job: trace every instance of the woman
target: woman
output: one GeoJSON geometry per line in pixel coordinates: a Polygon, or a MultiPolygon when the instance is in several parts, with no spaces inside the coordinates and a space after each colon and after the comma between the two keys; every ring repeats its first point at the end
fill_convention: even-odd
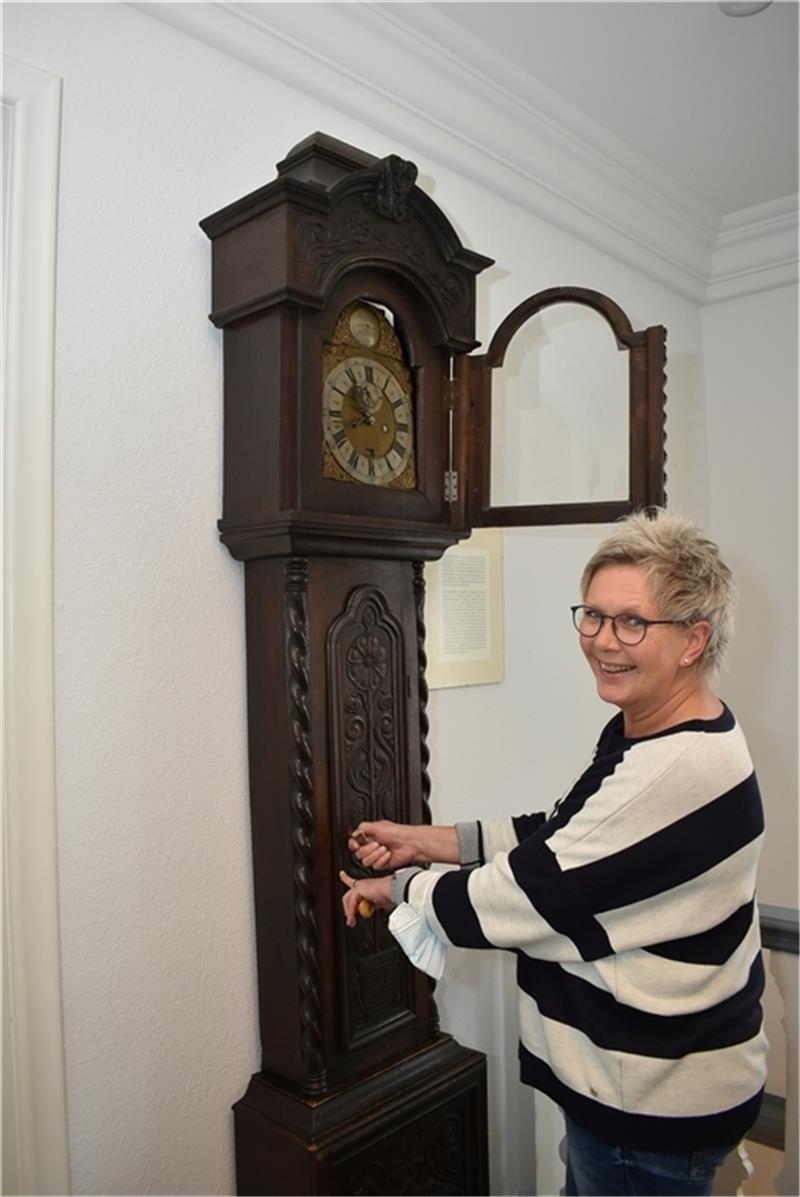
{"type": "Polygon", "coordinates": [[[342,872],[346,923],[354,925],[360,900],[396,913],[389,924],[414,961],[435,959],[448,943],[469,948],[507,948],[518,955],[521,1079],[546,1093],[564,1108],[567,1128],[567,1194],[710,1194],[715,1169],[757,1118],[765,1077],[766,1048],[760,1003],[763,981],[754,881],[764,825],[759,792],[745,740],[732,713],[711,689],[711,678],[723,659],[732,626],[733,581],[715,546],[688,520],[659,510],[653,518],[638,513],[621,522],[590,559],[582,576],[582,604],[572,609],[579,640],[601,698],[620,709],[601,732],[591,763],[551,811],[500,821],[437,827],[364,822],[348,843],[363,865],[395,876],[357,880],[342,872]],[[433,861],[461,865],[460,869],[430,872],[419,867],[433,861]]]}

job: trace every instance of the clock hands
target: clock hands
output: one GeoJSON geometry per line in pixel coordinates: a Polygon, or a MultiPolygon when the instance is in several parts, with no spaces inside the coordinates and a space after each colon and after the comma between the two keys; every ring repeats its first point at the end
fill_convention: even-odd
{"type": "MultiPolygon", "coordinates": [[[[354,428],[363,425],[371,427],[376,423],[376,418],[373,416],[363,416],[363,417],[349,421],[349,427],[354,428]]],[[[382,433],[388,433],[390,429],[386,423],[382,423],[380,427],[382,433]]]]}
{"type": "MultiPolygon", "coordinates": [[[[374,425],[376,421],[374,416],[366,416],[359,419],[349,421],[349,427],[354,428],[363,425],[370,427],[374,425]]],[[[383,434],[387,434],[390,430],[389,425],[382,423],[380,429],[383,434]]]]}
{"type": "MultiPolygon", "coordinates": [[[[356,384],[352,388],[353,401],[361,414],[359,418],[349,421],[350,428],[355,428],[364,425],[371,428],[376,422],[376,412],[383,404],[384,398],[381,393],[375,393],[376,389],[373,384],[356,384]]],[[[389,426],[385,423],[381,423],[381,433],[389,433],[389,426]]]]}

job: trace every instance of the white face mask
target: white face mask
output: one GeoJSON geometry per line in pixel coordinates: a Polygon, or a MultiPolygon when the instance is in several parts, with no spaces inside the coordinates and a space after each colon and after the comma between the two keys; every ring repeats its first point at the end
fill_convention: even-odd
{"type": "Polygon", "coordinates": [[[389,930],[400,945],[411,963],[417,968],[435,979],[440,979],[443,973],[446,953],[446,946],[434,933],[427,924],[422,915],[417,913],[409,903],[401,903],[391,914],[388,923],[389,930]]]}

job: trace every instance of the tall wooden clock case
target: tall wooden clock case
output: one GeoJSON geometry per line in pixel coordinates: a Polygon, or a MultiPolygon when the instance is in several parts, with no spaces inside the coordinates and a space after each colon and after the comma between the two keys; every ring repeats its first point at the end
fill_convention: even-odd
{"type": "MultiPolygon", "coordinates": [[[[475,358],[475,278],[492,261],[463,247],[445,215],[415,183],[416,167],[392,155],[382,160],[317,133],[290,151],[273,182],[207,218],[201,225],[213,243],[212,321],[224,330],[225,426],[222,540],[245,567],[250,786],[262,1061],[234,1112],[238,1192],[245,1194],[488,1193],[485,1058],[440,1030],[431,981],[409,966],[379,913],[348,931],[341,915],[338,869],[359,870],[346,848],[347,831],[365,817],[430,822],[422,568],[479,523],[498,522],[487,491],[492,370],[501,364],[505,345],[529,309],[511,315],[485,357],[475,358]]],[[[632,353],[632,491],[623,508],[659,500],[663,329],[635,335],[615,304],[582,291],[632,353]]],[[[549,292],[532,307],[564,297],[549,292]]],[[[515,510],[505,522],[529,522],[515,510]]]]}

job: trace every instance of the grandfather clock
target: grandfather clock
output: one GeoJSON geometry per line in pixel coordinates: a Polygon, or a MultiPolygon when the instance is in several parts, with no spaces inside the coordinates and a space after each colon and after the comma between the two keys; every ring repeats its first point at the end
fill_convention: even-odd
{"type": "Polygon", "coordinates": [[[359,870],[346,848],[347,831],[365,817],[430,822],[423,567],[478,525],[604,519],[662,498],[663,329],[634,333],[617,305],[593,292],[565,288],[535,296],[504,321],[485,356],[475,356],[475,278],[492,260],[463,247],[445,215],[415,183],[416,167],[393,155],[381,160],[317,132],[294,148],[277,167],[277,179],[201,223],[213,244],[212,321],[224,331],[225,425],[222,541],[245,568],[250,787],[262,1062],[234,1111],[238,1191],[242,1194],[476,1194],[488,1192],[485,1058],[440,1030],[431,981],[408,965],[379,912],[348,931],[341,915],[338,869],[359,870]],[[544,508],[492,506],[490,469],[492,381],[515,331],[536,312],[566,299],[595,309],[630,355],[630,491],[621,503],[544,508]]]}

